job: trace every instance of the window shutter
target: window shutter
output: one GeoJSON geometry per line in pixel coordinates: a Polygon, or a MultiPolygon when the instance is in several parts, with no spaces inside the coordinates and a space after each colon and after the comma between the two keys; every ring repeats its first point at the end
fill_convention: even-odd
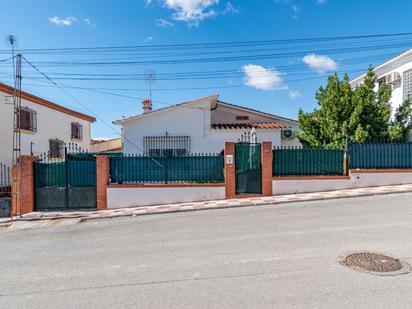
{"type": "Polygon", "coordinates": [[[31,126],[31,130],[35,132],[37,131],[37,112],[33,110],[32,110],[30,114],[31,118],[31,122],[30,120],[31,126]]]}

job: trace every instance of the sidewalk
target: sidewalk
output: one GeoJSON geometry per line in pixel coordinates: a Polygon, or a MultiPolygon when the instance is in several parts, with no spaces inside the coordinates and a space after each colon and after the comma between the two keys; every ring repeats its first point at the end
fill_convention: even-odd
{"type": "MultiPolygon", "coordinates": [[[[271,205],[303,201],[310,201],[351,197],[356,197],[383,194],[412,192],[412,183],[407,185],[385,186],[342,190],[312,193],[307,193],[248,198],[225,200],[216,200],[212,201],[172,204],[168,204],[152,206],[144,206],[129,208],[107,210],[95,211],[69,211],[37,212],[33,212],[25,215],[21,218],[17,217],[13,218],[13,221],[26,221],[45,220],[68,219],[81,219],[82,221],[87,220],[103,218],[110,218],[128,216],[138,216],[150,214],[156,214],[178,212],[236,207],[257,206],[265,204],[271,205]]],[[[0,224],[11,222],[10,218],[0,218],[0,224]]]]}

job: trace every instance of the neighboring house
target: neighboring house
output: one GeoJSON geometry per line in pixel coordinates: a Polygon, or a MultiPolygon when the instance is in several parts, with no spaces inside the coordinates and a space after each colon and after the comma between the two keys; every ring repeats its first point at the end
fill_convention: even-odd
{"type": "MultiPolygon", "coordinates": [[[[409,98],[412,99],[412,48],[391,59],[376,67],[374,70],[377,76],[376,90],[383,83],[391,85],[392,91],[391,103],[393,108],[393,113],[395,112],[397,107],[405,100],[409,98]]],[[[350,83],[353,88],[363,83],[365,73],[351,80],[350,83]]]]}
{"type": "Polygon", "coordinates": [[[254,128],[257,135],[257,141],[271,141],[274,146],[300,145],[295,135],[298,128],[298,122],[292,119],[282,117],[240,106],[220,101],[217,95],[214,95],[152,111],[150,99],[143,101],[143,107],[144,113],[114,121],[113,123],[122,127],[123,150],[125,154],[137,153],[156,156],[165,154],[178,155],[193,153],[219,153],[223,150],[225,141],[238,142],[245,133],[250,134],[254,128]]]}
{"type": "Polygon", "coordinates": [[[90,151],[90,152],[95,153],[121,153],[122,151],[122,145],[121,138],[114,138],[116,139],[104,140],[91,140],[90,151]]]}
{"type": "MultiPolygon", "coordinates": [[[[71,142],[76,144],[82,149],[89,150],[90,142],[90,124],[95,121],[95,118],[64,107],[28,93],[22,90],[21,95],[20,128],[21,136],[21,155],[38,155],[50,151],[50,157],[60,157],[63,153],[63,144],[71,142]]],[[[0,162],[10,167],[12,163],[13,153],[13,127],[14,111],[13,98],[14,88],[0,83],[0,162]]]]}

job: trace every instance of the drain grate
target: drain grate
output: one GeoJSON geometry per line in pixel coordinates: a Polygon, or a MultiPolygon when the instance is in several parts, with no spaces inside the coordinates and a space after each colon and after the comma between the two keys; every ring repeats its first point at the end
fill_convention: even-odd
{"type": "Polygon", "coordinates": [[[393,275],[409,273],[410,271],[410,267],[408,263],[403,262],[398,259],[385,255],[377,253],[365,252],[359,252],[346,255],[340,262],[342,264],[348,267],[356,270],[363,271],[379,275],[393,275]]]}

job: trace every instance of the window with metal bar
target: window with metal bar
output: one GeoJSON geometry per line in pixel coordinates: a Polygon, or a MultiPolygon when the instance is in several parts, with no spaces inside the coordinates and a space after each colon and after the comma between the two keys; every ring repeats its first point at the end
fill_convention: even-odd
{"type": "Polygon", "coordinates": [[[72,124],[71,122],[71,138],[74,139],[78,140],[82,140],[83,137],[82,126],[81,124],[73,122],[72,124]]]}
{"type": "Polygon", "coordinates": [[[182,156],[190,154],[190,136],[149,136],[144,138],[143,145],[144,143],[144,151],[145,155],[154,156],[182,156]]]}
{"type": "Polygon", "coordinates": [[[412,68],[411,70],[405,71],[403,74],[403,100],[405,100],[412,99],[412,68]]]}
{"type": "Polygon", "coordinates": [[[51,139],[53,140],[49,140],[50,158],[62,158],[64,154],[64,142],[60,140],[56,139],[51,139]]]}
{"type": "Polygon", "coordinates": [[[29,131],[36,132],[37,128],[37,112],[28,108],[20,108],[19,119],[18,124],[18,128],[24,130],[29,131]]]}

